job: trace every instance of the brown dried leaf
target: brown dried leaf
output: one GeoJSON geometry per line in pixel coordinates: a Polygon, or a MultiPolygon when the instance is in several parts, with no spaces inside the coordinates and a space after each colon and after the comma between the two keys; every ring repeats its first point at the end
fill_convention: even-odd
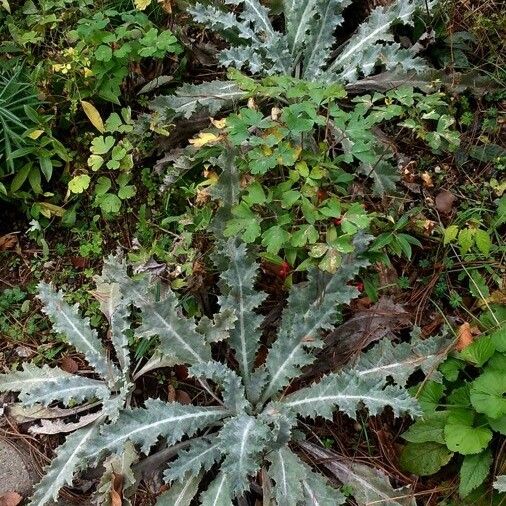
{"type": "Polygon", "coordinates": [[[176,391],[175,387],[171,384],[170,383],[167,387],[167,391],[168,399],[169,402],[174,402],[176,399],[176,391]]]}
{"type": "Polygon", "coordinates": [[[176,401],[180,403],[181,404],[187,405],[191,404],[191,398],[187,392],[182,390],[176,390],[176,401]]]}
{"type": "Polygon", "coordinates": [[[61,369],[69,373],[74,374],[78,371],[79,367],[77,362],[75,360],[68,356],[64,356],[61,360],[60,365],[61,369]]]}
{"type": "Polygon", "coordinates": [[[0,251],[4,251],[16,249],[16,247],[18,244],[18,240],[16,235],[14,234],[7,234],[0,237],[0,251]]]}
{"type": "Polygon", "coordinates": [[[111,506],[122,506],[122,502],[123,476],[119,474],[113,472],[113,477],[112,484],[110,492],[111,506]]]}
{"type": "Polygon", "coordinates": [[[421,177],[424,186],[429,188],[434,186],[431,175],[427,172],[423,172],[421,175],[421,177]]]}
{"type": "Polygon", "coordinates": [[[21,502],[23,498],[19,493],[13,491],[9,491],[0,495],[0,506],[16,506],[21,502]]]}
{"type": "Polygon", "coordinates": [[[456,199],[456,197],[450,192],[446,190],[442,190],[435,198],[436,209],[441,213],[446,215],[450,214],[453,209],[453,205],[456,199]]]}
{"type": "Polygon", "coordinates": [[[457,341],[454,348],[458,351],[461,351],[472,343],[474,339],[472,331],[471,326],[468,322],[464,322],[459,328],[457,334],[457,341]]]}

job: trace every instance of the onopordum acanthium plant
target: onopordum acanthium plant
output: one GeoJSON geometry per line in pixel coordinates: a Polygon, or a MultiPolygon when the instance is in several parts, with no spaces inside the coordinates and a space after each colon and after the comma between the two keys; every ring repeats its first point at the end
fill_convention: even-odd
{"type": "MultiPolygon", "coordinates": [[[[104,461],[105,475],[95,497],[98,504],[107,503],[108,478],[121,463],[125,479],[123,492],[126,497],[138,480],[133,464],[143,456],[148,459],[155,445],[158,450],[175,446],[178,456],[168,464],[163,476],[171,488],[159,497],[159,504],[186,505],[198,498],[200,504],[226,506],[249,491],[259,472],[272,483],[272,499],[278,506],[319,505],[333,506],[344,503],[344,496],[296,454],[292,434],[300,418],[330,418],[337,408],[354,419],[358,410],[366,408],[372,416],[388,405],[396,415],[418,415],[421,409],[405,388],[409,375],[418,368],[428,375],[444,357],[445,342],[438,338],[395,344],[384,340],[360,357],[354,365],[328,374],[314,383],[287,394],[286,390],[316,358],[314,353],[325,344],[321,332],[332,329],[340,307],[359,295],[356,288],[348,284],[367,263],[358,253],[345,257],[335,275],[310,270],[307,281],[292,288],[281,317],[276,340],[269,347],[264,361],[259,360],[262,316],[257,312],[266,295],[254,289],[258,265],[251,259],[244,244],[232,239],[222,243],[215,260],[221,274],[218,311],[212,319],[204,316],[197,322],[181,313],[176,295],[169,289],[160,291],[148,277],[130,278],[124,263],[109,257],[98,280],[95,294],[109,323],[108,339],[114,352],[107,351],[86,319],[47,284],[40,284],[40,297],[56,331],[66,336],[95,370],[94,378],[71,374],[57,368],[27,364],[22,370],[0,376],[0,391],[18,391],[20,401],[27,406],[78,406],[79,421],[62,430],[75,430],[56,451],[56,455],[36,489],[30,504],[42,505],[57,499],[59,488],[71,483],[76,472],[104,461]],[[132,394],[135,381],[150,370],[178,364],[188,364],[190,375],[208,396],[198,405],[151,398],[135,407],[132,394]],[[131,366],[127,335],[140,339],[155,338],[159,344],[151,358],[143,366],[131,366]],[[234,353],[222,353],[226,346],[234,353]]],[[[364,249],[365,239],[357,236],[356,252],[364,249]]]]}
{"type": "MultiPolygon", "coordinates": [[[[404,72],[418,72],[427,70],[427,63],[418,54],[424,47],[424,43],[416,43],[407,49],[394,39],[393,28],[397,25],[413,25],[417,12],[428,10],[435,2],[423,0],[394,0],[387,6],[376,7],[345,43],[338,45],[336,36],[344,20],[343,11],[352,4],[352,0],[282,0],[283,32],[278,31],[272,21],[271,11],[258,0],[225,0],[225,4],[234,6],[234,11],[208,4],[197,3],[188,9],[194,20],[220,33],[231,46],[219,53],[219,63],[227,68],[244,69],[257,76],[276,75],[286,75],[327,84],[334,83],[353,83],[361,77],[370,76],[379,68],[404,72]]],[[[160,96],[151,103],[156,110],[165,107],[188,117],[203,107],[208,108],[212,116],[228,102],[244,98],[245,94],[234,82],[218,80],[197,85],[186,84],[178,89],[175,96],[160,96]]]]}

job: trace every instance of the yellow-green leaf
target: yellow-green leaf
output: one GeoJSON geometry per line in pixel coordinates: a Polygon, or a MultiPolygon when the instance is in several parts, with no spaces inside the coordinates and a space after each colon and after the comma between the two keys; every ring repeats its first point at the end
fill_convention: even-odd
{"type": "Polygon", "coordinates": [[[27,136],[33,140],[35,140],[39,138],[44,132],[44,130],[38,129],[36,129],[27,134],[27,136]]]}
{"type": "Polygon", "coordinates": [[[73,193],[78,194],[83,193],[89,187],[90,183],[90,176],[84,174],[75,176],[72,180],[69,181],[68,186],[69,190],[73,193]]]}
{"type": "Polygon", "coordinates": [[[146,9],[151,3],[151,0],[134,0],[134,4],[137,9],[142,11],[146,9]]]}
{"type": "Polygon", "coordinates": [[[38,202],[42,209],[41,212],[47,217],[51,218],[51,215],[55,215],[61,217],[65,214],[65,209],[59,206],[46,202],[38,202]]]}
{"type": "Polygon", "coordinates": [[[104,133],[105,131],[104,123],[99,112],[94,105],[89,102],[82,100],[81,103],[83,110],[88,118],[92,124],[100,133],[104,133]]]}

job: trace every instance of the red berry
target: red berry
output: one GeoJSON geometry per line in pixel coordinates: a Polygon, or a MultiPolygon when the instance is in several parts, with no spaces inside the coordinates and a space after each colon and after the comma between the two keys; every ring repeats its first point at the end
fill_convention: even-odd
{"type": "Polygon", "coordinates": [[[341,225],[342,221],[342,218],[334,218],[333,221],[333,223],[337,226],[341,225]]]}
{"type": "Polygon", "coordinates": [[[289,265],[288,262],[284,261],[280,264],[279,272],[278,273],[279,277],[283,278],[283,279],[287,277],[288,276],[291,269],[290,263],[289,265]]]}
{"type": "Polygon", "coordinates": [[[355,284],[355,288],[356,287],[358,291],[362,293],[364,290],[364,283],[362,282],[358,282],[355,284]]]}
{"type": "Polygon", "coordinates": [[[324,201],[328,196],[328,194],[326,190],[320,189],[318,190],[317,191],[317,201],[320,202],[324,201]]]}

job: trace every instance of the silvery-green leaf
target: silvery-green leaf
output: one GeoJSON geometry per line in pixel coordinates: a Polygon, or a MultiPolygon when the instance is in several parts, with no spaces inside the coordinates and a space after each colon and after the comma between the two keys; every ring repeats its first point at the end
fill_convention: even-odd
{"type": "Polygon", "coordinates": [[[249,404],[245,396],[244,386],[241,381],[241,378],[231,369],[219,362],[215,361],[210,361],[206,363],[196,364],[189,369],[189,374],[198,378],[205,378],[211,380],[221,387],[223,391],[223,396],[224,406],[233,412],[239,413],[243,411],[249,404]]]}
{"type": "Polygon", "coordinates": [[[229,308],[219,312],[220,313],[215,314],[213,320],[212,320],[205,316],[200,319],[197,325],[196,330],[205,337],[206,342],[211,343],[219,342],[229,338],[229,331],[233,328],[237,317],[234,310],[229,308]]]}
{"type": "Polygon", "coordinates": [[[150,108],[163,114],[168,110],[173,110],[176,114],[189,118],[200,109],[207,109],[210,115],[214,115],[224,107],[232,103],[245,97],[246,93],[239,88],[236,83],[228,81],[220,81],[216,80],[198,85],[192,85],[186,84],[177,89],[174,95],[158,96],[150,102],[150,108]]]}
{"type": "Polygon", "coordinates": [[[501,493],[506,493],[506,475],[500,475],[498,476],[497,476],[493,484],[493,487],[501,493]]]}
{"type": "Polygon", "coordinates": [[[130,364],[127,332],[130,328],[129,316],[130,318],[129,302],[122,297],[119,283],[106,283],[96,279],[96,288],[93,293],[94,297],[99,301],[102,312],[109,322],[109,335],[114,347],[118,361],[123,372],[126,373],[130,364]]]}
{"type": "Polygon", "coordinates": [[[304,506],[338,506],[347,502],[346,496],[339,491],[329,485],[328,480],[318,473],[313,473],[309,469],[306,476],[302,483],[305,496],[304,506]]]}
{"type": "Polygon", "coordinates": [[[77,305],[72,307],[64,301],[62,292],[56,292],[48,284],[41,282],[38,287],[39,289],[39,297],[43,303],[43,312],[50,318],[53,323],[53,329],[57,332],[63,334],[76,349],[84,354],[90,365],[106,380],[110,383],[112,383],[119,379],[121,375],[116,366],[107,358],[107,354],[98,338],[95,330],[91,328],[88,318],[83,318],[79,313],[77,305]]]}
{"type": "Polygon", "coordinates": [[[195,406],[176,403],[166,403],[158,399],[148,399],[145,403],[146,407],[123,410],[115,422],[103,427],[101,434],[90,443],[88,449],[88,456],[90,460],[97,461],[103,453],[116,453],[122,451],[123,445],[128,441],[140,446],[141,451],[146,454],[156,442],[160,436],[164,437],[169,445],[176,443],[186,435],[190,436],[202,428],[220,420],[228,415],[227,411],[221,408],[195,406]]]}
{"type": "Polygon", "coordinates": [[[441,382],[442,378],[437,369],[439,364],[446,358],[451,341],[441,336],[435,336],[422,340],[417,333],[413,331],[411,341],[395,344],[388,338],[383,339],[371,349],[360,356],[356,363],[349,366],[349,372],[364,380],[380,380],[390,377],[400,386],[405,386],[409,377],[415,370],[420,369],[433,380],[441,382]]]}
{"type": "Polygon", "coordinates": [[[309,272],[308,281],[304,286],[294,285],[290,292],[287,306],[283,312],[277,339],[272,346],[268,354],[265,367],[269,373],[269,380],[262,397],[262,402],[266,401],[277,392],[288,384],[291,379],[299,375],[302,367],[311,364],[314,359],[313,354],[306,351],[307,349],[320,348],[323,344],[319,334],[322,330],[331,329],[338,316],[338,305],[348,303],[359,294],[358,290],[347,283],[357,275],[361,267],[367,266],[368,262],[352,255],[345,258],[341,266],[334,275],[328,275],[319,271],[309,272]]]}
{"type": "Polygon", "coordinates": [[[311,16],[306,21],[309,25],[309,32],[307,37],[306,48],[304,58],[304,64],[303,75],[304,79],[314,81],[321,75],[324,67],[328,61],[331,55],[332,48],[335,42],[334,34],[337,27],[341,25],[343,21],[342,12],[351,2],[351,0],[318,0],[313,2],[317,4],[318,16],[311,16]]]}
{"type": "Polygon", "coordinates": [[[221,274],[220,286],[222,293],[218,300],[222,310],[227,309],[234,310],[237,317],[234,328],[230,330],[230,335],[228,342],[234,351],[236,356],[244,383],[247,389],[250,381],[251,372],[257,351],[261,335],[260,326],[262,317],[253,311],[265,300],[265,293],[254,290],[254,285],[258,272],[258,264],[249,257],[244,244],[239,244],[234,238],[222,243],[219,255],[228,261],[229,268],[221,274]]]}
{"type": "Polygon", "coordinates": [[[79,403],[88,399],[107,399],[111,393],[104,382],[68,373],[58,368],[52,368],[46,365],[39,367],[29,363],[24,363],[22,371],[13,371],[8,374],[0,375],[0,391],[13,391],[20,392],[20,400],[28,406],[39,403],[45,406],[56,400],[67,406],[72,402],[79,403]]]}
{"type": "Polygon", "coordinates": [[[73,433],[66,438],[64,443],[57,448],[56,452],[56,456],[45,469],[45,473],[42,479],[35,485],[33,494],[30,499],[29,506],[42,506],[53,501],[57,501],[59,491],[63,486],[72,484],[73,477],[76,471],[82,469],[87,462],[85,458],[88,445],[90,441],[98,434],[98,421],[73,433]]]}
{"type": "Polygon", "coordinates": [[[269,439],[271,432],[269,426],[258,418],[244,414],[228,420],[223,426],[219,433],[220,450],[226,455],[221,467],[222,472],[226,473],[233,494],[237,495],[243,492],[249,488],[249,478],[255,474],[259,469],[261,464],[260,455],[267,449],[266,445],[269,439]]]}
{"type": "Polygon", "coordinates": [[[192,320],[181,315],[178,306],[179,301],[174,293],[169,289],[162,300],[148,303],[141,306],[142,323],[136,330],[136,335],[147,338],[158,335],[160,342],[159,351],[168,357],[173,357],[176,363],[184,363],[191,364],[208,361],[210,357],[210,347],[204,340],[203,336],[196,331],[195,324],[192,320]]]}
{"type": "Polygon", "coordinates": [[[418,7],[424,7],[424,3],[420,0],[395,1],[387,7],[380,6],[373,10],[367,20],[359,26],[357,31],[343,48],[341,52],[325,74],[327,79],[334,80],[337,72],[340,78],[348,82],[352,82],[356,80],[359,71],[369,76],[379,59],[384,46],[378,42],[393,42],[393,37],[390,30],[395,23],[412,24],[414,14],[418,7]]]}
{"type": "Polygon", "coordinates": [[[324,418],[331,419],[333,411],[338,408],[352,418],[356,418],[356,411],[363,405],[367,407],[371,415],[377,415],[385,406],[390,406],[396,416],[406,414],[417,415],[421,414],[417,401],[403,388],[392,385],[384,386],[385,381],[364,381],[349,373],[327,375],[321,381],[287,396],[280,401],[272,403],[266,410],[287,410],[305,417],[313,417],[320,416],[324,418]]]}
{"type": "Polygon", "coordinates": [[[389,482],[388,476],[380,470],[372,468],[368,466],[344,459],[332,451],[307,442],[301,442],[300,446],[325,467],[341,482],[352,487],[352,493],[354,498],[359,506],[366,506],[377,503],[387,504],[393,506],[415,506],[416,502],[409,487],[394,489],[389,482]]]}
{"type": "Polygon", "coordinates": [[[276,451],[269,453],[267,457],[271,464],[268,470],[268,475],[274,481],[273,491],[276,501],[277,506],[289,506],[297,504],[304,498],[303,484],[302,483],[308,470],[302,464],[300,460],[286,445],[276,451]]]}
{"type": "Polygon", "coordinates": [[[156,506],[190,506],[192,499],[196,496],[202,476],[201,474],[197,475],[191,476],[184,482],[179,482],[173,485],[170,489],[159,496],[156,503],[156,506]]]}
{"type": "Polygon", "coordinates": [[[232,506],[232,497],[227,475],[224,473],[220,473],[212,482],[206,491],[201,494],[200,499],[200,506],[232,506]]]}
{"type": "Polygon", "coordinates": [[[164,472],[164,479],[166,483],[174,480],[184,481],[190,475],[198,475],[203,470],[208,472],[214,463],[222,459],[222,453],[219,446],[219,442],[215,436],[200,438],[191,443],[188,449],[179,452],[177,458],[170,463],[170,467],[164,472]]]}

